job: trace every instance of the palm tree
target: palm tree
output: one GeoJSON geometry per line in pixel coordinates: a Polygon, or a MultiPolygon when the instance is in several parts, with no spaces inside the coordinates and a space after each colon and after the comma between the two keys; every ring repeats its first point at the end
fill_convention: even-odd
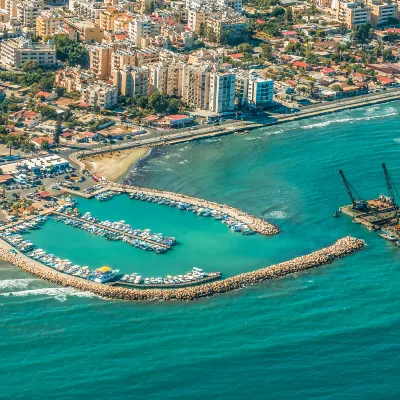
{"type": "Polygon", "coordinates": [[[338,42],[335,47],[335,55],[339,58],[339,62],[343,61],[342,60],[343,53],[344,53],[346,49],[346,45],[344,43],[340,42],[338,42]]]}

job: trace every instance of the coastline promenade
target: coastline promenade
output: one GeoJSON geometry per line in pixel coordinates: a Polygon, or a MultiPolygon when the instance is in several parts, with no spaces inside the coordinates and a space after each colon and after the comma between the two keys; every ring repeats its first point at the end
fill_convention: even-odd
{"type": "Polygon", "coordinates": [[[85,157],[133,148],[144,147],[153,147],[176,144],[184,142],[204,139],[241,132],[285,123],[329,114],[345,110],[353,109],[371,105],[380,104],[393,101],[400,100],[400,90],[396,90],[354,97],[333,102],[327,102],[313,106],[306,107],[297,113],[273,115],[258,121],[233,121],[217,126],[211,126],[209,125],[193,130],[188,129],[181,131],[170,133],[160,133],[160,136],[143,138],[132,141],[111,145],[101,146],[93,149],[81,150],[69,155],[70,160],[78,165],[82,171],[87,165],[82,161],[85,157]]]}
{"type": "Polygon", "coordinates": [[[104,298],[119,300],[140,300],[189,301],[204,297],[209,297],[221,293],[232,291],[267,280],[280,278],[288,275],[331,263],[335,260],[349,255],[362,249],[366,243],[361,240],[348,236],[339,240],[330,246],[300,257],[251,272],[240,274],[230,278],[201,285],[177,289],[131,289],[100,284],[76,277],[61,273],[27,257],[2,240],[0,240],[0,257],[10,263],[37,277],[59,285],[72,287],[83,291],[87,291],[104,298]]]}

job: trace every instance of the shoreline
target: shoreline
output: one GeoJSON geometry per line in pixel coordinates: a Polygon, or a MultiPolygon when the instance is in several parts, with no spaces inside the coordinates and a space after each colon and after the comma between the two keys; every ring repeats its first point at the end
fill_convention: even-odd
{"type": "Polygon", "coordinates": [[[164,133],[160,136],[150,137],[129,142],[99,147],[94,149],[81,150],[69,155],[70,159],[82,168],[83,162],[85,158],[100,154],[109,153],[118,150],[124,150],[144,147],[149,148],[171,145],[179,143],[205,139],[220,136],[232,134],[236,132],[240,132],[292,122],[353,109],[396,101],[400,101],[400,89],[396,91],[356,97],[345,99],[332,103],[328,102],[316,105],[308,109],[304,108],[301,112],[288,114],[270,115],[261,122],[257,118],[247,121],[234,121],[216,126],[208,125],[204,127],[200,127],[196,130],[185,130],[181,132],[164,133]]]}
{"type": "Polygon", "coordinates": [[[14,249],[15,253],[10,252],[14,248],[0,239],[0,258],[14,265],[35,276],[55,284],[90,292],[103,298],[117,300],[131,300],[152,301],[156,300],[169,301],[190,301],[236,290],[271,279],[277,279],[292,274],[331,263],[335,260],[345,257],[361,250],[365,245],[364,241],[348,236],[336,241],[333,245],[294,259],[250,272],[240,274],[227,279],[191,287],[176,289],[130,289],[100,284],[76,277],[64,274],[31,259],[14,249]]]}
{"type": "Polygon", "coordinates": [[[86,157],[83,161],[85,164],[87,169],[91,171],[95,171],[95,173],[99,178],[103,177],[109,181],[118,181],[125,175],[126,175],[130,168],[144,158],[149,151],[149,149],[145,147],[139,147],[123,150],[115,150],[108,153],[104,153],[86,157]]]}

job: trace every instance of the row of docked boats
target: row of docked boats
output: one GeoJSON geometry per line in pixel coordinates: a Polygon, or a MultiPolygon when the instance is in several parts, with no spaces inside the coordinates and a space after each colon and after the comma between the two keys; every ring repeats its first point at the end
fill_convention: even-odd
{"type": "Polygon", "coordinates": [[[34,249],[28,256],[28,257],[56,270],[63,273],[92,281],[98,283],[106,283],[111,281],[117,277],[119,270],[114,270],[107,266],[104,266],[95,270],[91,269],[87,266],[74,265],[70,260],[57,257],[53,254],[47,254],[43,249],[34,249]]]}
{"type": "Polygon", "coordinates": [[[156,277],[143,277],[136,273],[130,275],[126,274],[121,278],[120,282],[137,285],[141,284],[146,285],[180,285],[191,284],[208,277],[210,275],[199,268],[195,267],[193,269],[185,274],[176,276],[168,275],[164,278],[160,276],[156,277]]]}
{"type": "Polygon", "coordinates": [[[10,234],[17,234],[26,232],[30,230],[37,229],[49,218],[48,215],[41,215],[29,220],[27,220],[7,229],[4,231],[10,234]]]}
{"type": "Polygon", "coordinates": [[[34,247],[33,243],[29,240],[25,240],[21,235],[17,234],[9,234],[5,232],[0,232],[0,237],[15,248],[22,252],[26,252],[32,250],[34,247]]]}
{"type": "Polygon", "coordinates": [[[167,251],[176,243],[176,239],[173,237],[164,236],[160,233],[153,233],[148,229],[142,230],[138,229],[134,229],[124,221],[99,221],[96,217],[92,217],[90,212],[86,212],[79,220],[65,216],[55,216],[55,221],[63,222],[64,224],[72,226],[106,238],[107,240],[114,241],[121,240],[133,246],[143,250],[153,251],[159,254],[165,253],[167,251]],[[84,223],[82,220],[88,221],[84,223]]]}
{"type": "Polygon", "coordinates": [[[206,217],[210,217],[216,220],[220,220],[220,221],[228,226],[232,232],[240,232],[245,235],[251,235],[255,233],[248,225],[236,219],[225,214],[218,210],[202,207],[186,202],[181,202],[172,200],[161,196],[157,196],[149,195],[145,193],[141,192],[134,192],[129,195],[130,198],[135,200],[146,201],[177,208],[180,210],[190,211],[200,216],[206,217]]]}
{"type": "Polygon", "coordinates": [[[117,191],[108,190],[106,191],[105,191],[95,195],[95,199],[101,201],[105,201],[109,200],[115,196],[121,194],[121,192],[117,191]]]}

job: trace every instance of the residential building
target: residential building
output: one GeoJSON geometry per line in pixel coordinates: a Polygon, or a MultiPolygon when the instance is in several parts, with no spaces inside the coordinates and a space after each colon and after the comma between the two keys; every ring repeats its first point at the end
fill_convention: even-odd
{"type": "Polygon", "coordinates": [[[49,11],[43,11],[36,19],[36,31],[37,35],[43,38],[53,36],[62,26],[64,22],[64,18],[56,13],[49,11]]]}
{"type": "Polygon", "coordinates": [[[233,39],[237,39],[245,36],[249,25],[248,19],[233,11],[225,11],[223,12],[214,13],[208,16],[206,20],[206,28],[213,31],[218,42],[223,42],[228,41],[233,39]]]}
{"type": "Polygon", "coordinates": [[[238,12],[242,12],[242,0],[212,0],[211,2],[208,0],[186,0],[186,8],[189,10],[195,10],[200,8],[204,6],[210,7],[215,10],[223,10],[227,8],[230,8],[238,12]]]}
{"type": "Polygon", "coordinates": [[[137,45],[135,46],[141,47],[142,43],[142,39],[155,36],[159,34],[159,25],[153,22],[149,16],[145,15],[139,15],[129,23],[129,36],[132,41],[137,45]]]}
{"type": "Polygon", "coordinates": [[[378,26],[380,25],[387,24],[390,19],[397,20],[398,8],[398,3],[390,0],[366,0],[366,4],[371,10],[371,21],[374,26],[378,26]]]}
{"type": "Polygon", "coordinates": [[[235,90],[235,74],[231,72],[211,72],[210,75],[209,105],[209,110],[218,113],[225,112],[234,110],[235,90]]]}
{"type": "Polygon", "coordinates": [[[365,6],[363,2],[343,0],[339,0],[336,5],[336,16],[338,21],[345,24],[351,29],[356,25],[370,23],[371,21],[371,11],[370,7],[365,6]]]}
{"type": "Polygon", "coordinates": [[[184,65],[182,69],[182,84],[181,95],[183,102],[184,102],[194,108],[199,109],[207,110],[209,106],[210,97],[209,93],[210,89],[210,72],[212,68],[211,64],[202,62],[184,65]]]}
{"type": "Polygon", "coordinates": [[[56,51],[53,44],[33,43],[30,39],[22,38],[15,38],[2,41],[0,49],[0,63],[13,67],[18,66],[26,61],[30,60],[35,61],[38,66],[51,66],[56,64],[56,51]]]}
{"type": "Polygon", "coordinates": [[[149,81],[148,83],[149,72],[147,68],[145,67],[140,68],[132,66],[125,66],[123,69],[113,70],[113,84],[117,87],[118,93],[128,97],[147,96],[149,95],[149,81]]]}
{"type": "Polygon", "coordinates": [[[24,0],[17,2],[17,13],[16,18],[21,22],[24,27],[32,28],[36,28],[36,21],[37,17],[39,17],[41,12],[44,8],[44,0],[24,0]]]}
{"type": "Polygon", "coordinates": [[[101,84],[97,84],[89,85],[81,89],[81,101],[93,107],[97,107],[107,109],[114,107],[117,103],[118,99],[118,92],[117,87],[111,85],[101,84]]]}
{"type": "Polygon", "coordinates": [[[134,50],[123,49],[119,49],[112,52],[111,65],[111,71],[115,71],[119,69],[123,69],[126,66],[132,66],[136,65],[136,51],[134,50]]]}
{"type": "Polygon", "coordinates": [[[87,44],[92,43],[101,43],[103,39],[104,35],[104,31],[96,24],[88,20],[81,19],[75,18],[66,18],[64,21],[67,26],[77,32],[77,39],[87,44]]]}
{"type": "Polygon", "coordinates": [[[4,8],[8,13],[10,16],[10,18],[14,18],[17,17],[17,6],[19,1],[17,0],[5,0],[4,7],[4,8]]]}
{"type": "Polygon", "coordinates": [[[115,19],[122,13],[115,7],[111,7],[105,10],[101,10],[100,15],[100,20],[99,25],[100,23],[100,28],[105,31],[112,31],[114,28],[114,23],[115,19]]]}
{"type": "Polygon", "coordinates": [[[182,90],[182,79],[183,63],[175,63],[169,64],[165,62],[161,62],[157,64],[149,65],[149,87],[150,93],[157,91],[161,93],[173,96],[177,96],[181,94],[182,90]]]}
{"type": "Polygon", "coordinates": [[[75,14],[78,18],[87,19],[93,22],[99,19],[102,6],[103,6],[103,0],[70,0],[69,5],[70,10],[75,14]]]}
{"type": "Polygon", "coordinates": [[[98,45],[90,46],[89,51],[89,60],[90,70],[95,74],[98,79],[105,79],[111,76],[111,62],[113,50],[114,50],[112,45],[105,44],[103,45],[98,45]]]}

